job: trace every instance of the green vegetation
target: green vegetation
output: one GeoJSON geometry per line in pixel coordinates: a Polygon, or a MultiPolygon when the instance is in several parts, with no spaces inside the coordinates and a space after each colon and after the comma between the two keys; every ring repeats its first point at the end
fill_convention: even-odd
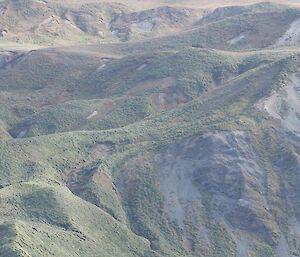
{"type": "Polygon", "coordinates": [[[0,257],[28,256],[149,257],[178,256],[196,257],[234,257],[247,255],[255,257],[271,257],[279,255],[286,249],[298,253],[299,249],[299,140],[298,135],[283,124],[289,112],[289,104],[280,113],[281,120],[272,118],[266,111],[265,102],[277,92],[279,97],[285,98],[293,74],[299,71],[299,49],[297,45],[278,48],[274,45],[299,15],[299,9],[281,5],[262,3],[252,6],[219,8],[202,18],[199,10],[163,7],[139,12],[117,3],[73,5],[17,0],[0,2],[0,10],[6,10],[0,20],[0,30],[8,27],[8,35],[0,38],[0,42],[18,41],[46,45],[118,41],[112,37],[108,23],[115,21],[122,11],[122,29],[118,33],[126,32],[126,38],[146,40],[116,44],[80,45],[25,51],[2,51],[0,57],[0,257]],[[157,19],[157,14],[161,18],[148,36],[159,36],[147,40],[148,35],[138,32],[149,25],[142,17],[157,19]],[[162,174],[170,181],[171,191],[162,188],[162,174]],[[56,22],[45,21],[45,11],[53,18],[56,22]],[[165,163],[171,167],[161,173],[165,163]],[[194,150],[200,144],[204,152],[194,150]],[[173,31],[167,30],[171,23],[173,31]],[[199,198],[190,197],[191,192],[199,198]],[[32,23],[40,25],[33,28],[32,23]],[[232,40],[241,36],[241,40],[232,40]]]}

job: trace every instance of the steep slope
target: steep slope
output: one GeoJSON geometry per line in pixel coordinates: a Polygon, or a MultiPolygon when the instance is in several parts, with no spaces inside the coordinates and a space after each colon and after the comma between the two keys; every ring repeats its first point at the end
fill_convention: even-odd
{"type": "MultiPolygon", "coordinates": [[[[292,25],[299,17],[299,10],[295,9],[284,9],[256,11],[242,13],[238,15],[229,16],[216,21],[196,26],[192,29],[180,34],[155,40],[154,44],[158,44],[172,47],[177,46],[193,45],[193,46],[202,48],[231,49],[242,49],[265,48],[273,45],[275,41],[282,37],[287,32],[292,25]]],[[[297,44],[296,39],[293,44],[297,44]]],[[[208,19],[204,18],[204,22],[208,19]]]]}
{"type": "Polygon", "coordinates": [[[200,16],[201,12],[193,9],[181,8],[161,7],[144,11],[139,11],[135,12],[125,5],[116,3],[107,3],[103,2],[95,3],[84,3],[80,5],[70,6],[64,3],[58,3],[28,0],[6,0],[0,2],[1,17],[0,22],[0,43],[4,44],[8,42],[29,43],[39,45],[68,45],[76,43],[83,44],[87,42],[92,43],[96,43],[108,41],[116,41],[117,38],[124,40],[131,37],[150,36],[157,35],[165,32],[169,33],[180,29],[191,24],[200,16]]]}
{"type": "MultiPolygon", "coordinates": [[[[49,103],[40,107],[44,101],[44,93],[49,94],[50,87],[45,84],[45,89],[39,90],[41,96],[35,100],[38,108],[33,109],[31,114],[27,113],[24,118],[10,129],[11,136],[21,137],[61,132],[81,130],[100,130],[122,127],[149,117],[162,111],[174,109],[195,99],[204,94],[208,95],[219,88],[232,83],[244,84],[247,78],[247,73],[254,72],[265,65],[275,65],[279,60],[287,57],[289,53],[272,53],[265,55],[248,54],[237,56],[230,54],[191,48],[175,53],[171,52],[157,53],[153,55],[135,55],[116,60],[106,62],[106,64],[95,64],[91,58],[91,63],[85,62],[86,70],[82,70],[82,76],[77,73],[76,80],[69,76],[65,77],[66,72],[61,68],[57,74],[58,79],[65,79],[66,92],[58,99],[49,99],[49,103]],[[78,100],[67,101],[74,98],[78,100]]],[[[72,71],[82,65],[81,61],[76,64],[77,53],[72,60],[72,65],[66,65],[68,61],[65,55],[62,56],[68,71],[72,71]]],[[[35,71],[38,77],[31,76],[31,86],[35,81],[40,82],[40,76],[45,76],[48,69],[37,68],[35,71]]],[[[24,63],[20,67],[4,73],[4,84],[10,81],[16,81],[12,74],[23,67],[24,63]]],[[[40,59],[40,56],[53,59],[57,54],[49,55],[48,51],[42,50],[35,53],[40,59]]],[[[64,92],[60,84],[55,85],[52,80],[51,90],[55,90],[59,86],[60,92],[64,92]]],[[[25,85],[27,76],[20,75],[20,79],[25,85]]],[[[32,55],[29,59],[36,59],[32,55]]],[[[13,89],[18,92],[20,88],[13,89]]],[[[20,102],[21,107],[25,103],[20,102]]],[[[35,107],[32,103],[31,108],[35,107]]]]}
{"type": "Polygon", "coordinates": [[[264,110],[268,112],[270,116],[281,121],[281,124],[285,131],[293,133],[299,135],[300,129],[299,131],[300,125],[299,112],[300,108],[299,85],[300,83],[299,74],[294,74],[291,79],[289,85],[280,92],[272,94],[269,98],[262,100],[261,104],[264,110]]]}
{"type": "Polygon", "coordinates": [[[1,218],[1,230],[2,234],[1,238],[5,238],[8,243],[1,239],[0,248],[0,254],[3,256],[23,256],[24,254],[28,256],[84,256],[143,256],[149,248],[146,241],[136,236],[124,226],[96,207],[75,197],[70,191],[60,186],[32,182],[9,187],[1,190],[1,203],[2,207],[1,218]],[[79,209],[85,212],[78,212],[79,209]],[[11,237],[7,236],[11,233],[11,237]]]}
{"type": "Polygon", "coordinates": [[[299,18],[297,19],[291,23],[289,28],[285,33],[285,34],[280,37],[276,42],[275,45],[278,46],[292,45],[296,45],[300,43],[300,32],[299,30],[300,20],[299,18]]]}
{"type": "MultiPolygon", "coordinates": [[[[190,48],[181,52],[131,56],[113,60],[100,69],[94,57],[90,57],[92,70],[67,86],[69,95],[58,105],[54,101],[36,114],[30,114],[10,131],[16,137],[30,136],[26,139],[11,139],[1,141],[1,178],[3,199],[9,199],[3,202],[3,234],[12,233],[12,243],[2,245],[3,256],[8,252],[27,252],[31,255],[50,252],[64,256],[71,251],[69,246],[79,244],[82,248],[74,248],[72,254],[97,256],[97,254],[128,256],[146,256],[150,254],[168,256],[243,256],[246,251],[257,257],[280,251],[275,247],[296,248],[290,240],[297,234],[292,227],[284,226],[286,221],[297,222],[297,212],[284,214],[284,196],[276,196],[275,188],[279,186],[276,178],[284,167],[298,167],[298,162],[278,161],[274,156],[279,150],[269,151],[260,135],[265,133],[280,141],[280,129],[273,135],[268,128],[277,122],[265,120],[264,115],[253,109],[257,102],[288,81],[286,74],[296,65],[297,51],[272,51],[257,53],[236,54],[190,48]],[[141,112],[139,101],[160,93],[168,94],[166,88],[175,86],[188,96],[187,101],[165,108],[152,102],[151,112],[145,116],[134,115],[134,119],[129,119],[135,111],[141,112]],[[45,249],[36,243],[37,239],[44,240],[46,230],[54,246],[45,249]],[[103,118],[105,114],[107,119],[118,121],[116,130],[98,124],[103,118]],[[105,215],[108,225],[99,231],[96,226],[103,226],[94,219],[101,216],[105,215]],[[45,199],[56,211],[39,204],[39,199],[45,199]],[[85,209],[91,214],[80,216],[76,209],[85,209]],[[112,101],[116,104],[116,109],[107,111],[112,101]],[[29,125],[29,131],[20,135],[23,127],[29,125]],[[126,74],[123,78],[124,84],[117,80],[121,74],[126,74]],[[119,72],[116,77],[107,77],[114,71],[119,72]],[[15,216],[10,215],[12,207],[17,210],[15,216]],[[149,243],[140,239],[136,241],[136,235],[145,238],[149,243]],[[119,240],[128,246],[125,252],[119,240]],[[130,108],[126,110],[124,103],[130,103],[130,108]],[[54,236],[67,240],[55,241],[54,236]],[[139,86],[142,81],[147,82],[145,87],[139,86]],[[120,237],[110,239],[116,232],[120,237]],[[37,228],[29,231],[27,226],[37,228]],[[224,206],[232,206],[228,211],[224,206]],[[152,83],[155,77],[159,82],[152,83]],[[93,130],[88,133],[81,130],[93,130]],[[129,241],[123,241],[124,235],[129,241]],[[126,122],[122,124],[123,116],[126,122]]],[[[59,57],[48,50],[40,50],[27,57],[27,61],[43,56],[57,64],[61,58],[67,62],[65,54],[59,57]]],[[[71,70],[81,69],[81,62],[74,61],[73,52],[63,51],[70,54],[73,65],[67,67],[71,70]]],[[[296,144],[295,148],[287,147],[285,158],[296,158],[296,144]]],[[[24,84],[19,83],[8,89],[11,93],[20,91],[24,84]]],[[[280,181],[288,181],[293,172],[292,168],[291,175],[285,174],[280,181]]],[[[25,60],[8,69],[21,68],[25,60]]],[[[289,184],[288,192],[294,188],[295,184],[289,184]]],[[[41,75],[42,68],[34,71],[41,75]]],[[[52,88],[61,88],[59,83],[52,88]]],[[[44,98],[42,93],[37,103],[44,98]]],[[[29,90],[40,90],[30,86],[29,90]]],[[[4,116],[6,121],[11,115],[4,116]]]]}
{"type": "Polygon", "coordinates": [[[163,36],[167,38],[155,40],[155,44],[184,45],[194,45],[200,47],[209,47],[223,49],[240,49],[261,48],[270,46],[277,40],[277,45],[294,44],[298,43],[297,20],[299,16],[299,10],[287,6],[268,3],[261,3],[249,6],[238,6],[217,8],[215,11],[192,8],[162,6],[145,10],[135,10],[123,4],[101,2],[72,5],[65,3],[46,2],[29,0],[8,0],[0,2],[0,8],[2,15],[0,22],[0,43],[4,46],[13,42],[23,45],[30,44],[39,46],[81,44],[137,40],[163,36]]]}
{"type": "Polygon", "coordinates": [[[0,54],[0,256],[48,257],[52,256],[191,257],[293,257],[300,255],[300,193],[299,189],[300,153],[300,74],[300,53],[297,30],[299,9],[277,4],[263,3],[247,6],[223,7],[206,11],[184,7],[183,1],[146,3],[142,6],[129,8],[122,4],[109,2],[69,1],[62,3],[55,1],[6,0],[0,2],[3,13],[0,23],[3,28],[1,42],[10,44],[10,40],[45,45],[79,44],[79,45],[23,51],[3,50],[0,54]],[[85,46],[81,43],[106,41],[129,41],[85,46]]]}
{"type": "Polygon", "coordinates": [[[132,38],[145,37],[150,35],[152,36],[161,34],[170,33],[191,26],[200,17],[201,11],[195,9],[163,7],[159,7],[159,8],[136,12],[130,13],[122,13],[115,16],[109,24],[109,28],[112,34],[118,37],[122,40],[126,41],[132,38]]]}
{"type": "Polygon", "coordinates": [[[83,43],[87,41],[92,42],[98,42],[109,36],[106,27],[109,21],[114,14],[126,10],[126,6],[115,4],[82,4],[78,9],[67,8],[59,4],[53,4],[49,2],[26,0],[9,0],[0,2],[0,8],[2,11],[2,15],[0,23],[1,37],[1,41],[6,42],[31,43],[39,45],[68,44],[72,42],[83,43]]]}

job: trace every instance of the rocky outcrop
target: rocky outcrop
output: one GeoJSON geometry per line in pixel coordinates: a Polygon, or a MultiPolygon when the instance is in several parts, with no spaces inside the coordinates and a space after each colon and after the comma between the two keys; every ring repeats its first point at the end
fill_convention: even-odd
{"type": "MultiPolygon", "coordinates": [[[[268,184],[272,179],[262,161],[251,134],[245,131],[229,131],[227,132],[210,132],[203,135],[195,136],[183,140],[177,144],[172,145],[162,154],[156,156],[156,163],[160,179],[160,188],[165,200],[164,208],[170,222],[179,226],[187,234],[192,231],[191,227],[196,228],[196,232],[193,236],[189,235],[191,245],[195,245],[193,249],[211,247],[214,243],[215,226],[224,228],[223,234],[228,242],[234,242],[230,247],[241,256],[248,256],[255,251],[257,240],[261,241],[268,245],[278,245],[277,251],[279,255],[285,251],[289,252],[289,245],[285,241],[288,235],[284,234],[280,223],[271,211],[274,207],[269,199],[268,190],[268,184]]],[[[299,170],[299,162],[288,153],[280,161],[273,159],[274,169],[281,172],[292,167],[299,170]]],[[[295,191],[296,182],[291,184],[286,197],[292,199],[295,206],[295,196],[288,195],[295,191]]],[[[288,228],[292,230],[295,225],[288,228]]],[[[298,222],[295,216],[294,221],[298,222]]],[[[281,180],[286,181],[286,177],[281,180]]]]}
{"type": "Polygon", "coordinates": [[[262,100],[258,105],[263,108],[270,116],[280,121],[282,126],[285,130],[296,134],[300,136],[300,74],[293,74],[290,82],[287,87],[283,88],[280,92],[274,92],[271,96],[267,98],[262,100]]]}
{"type": "Polygon", "coordinates": [[[300,17],[290,24],[290,25],[289,29],[276,41],[275,46],[280,46],[295,45],[300,43],[300,17]]]}
{"type": "Polygon", "coordinates": [[[157,8],[138,12],[126,13],[121,13],[116,15],[109,24],[109,28],[112,34],[113,35],[123,40],[127,40],[133,37],[141,36],[146,35],[150,33],[158,33],[163,31],[167,31],[174,30],[178,29],[193,23],[197,18],[199,14],[199,11],[193,9],[185,8],[159,7],[161,8],[157,8]]]}

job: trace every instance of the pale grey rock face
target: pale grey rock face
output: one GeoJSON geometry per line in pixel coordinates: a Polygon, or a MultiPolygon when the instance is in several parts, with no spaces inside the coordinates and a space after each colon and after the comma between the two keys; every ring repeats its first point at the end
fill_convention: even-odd
{"type": "Polygon", "coordinates": [[[240,43],[241,41],[246,40],[247,40],[247,38],[251,33],[251,31],[247,31],[243,32],[237,36],[233,38],[227,42],[230,46],[234,46],[240,43]]]}
{"type": "MultiPolygon", "coordinates": [[[[276,252],[280,254],[289,252],[288,242],[271,210],[267,189],[267,170],[261,164],[261,160],[250,133],[245,131],[219,131],[191,137],[183,140],[177,144],[173,144],[162,154],[155,155],[156,167],[159,173],[160,190],[165,200],[165,212],[171,222],[175,222],[183,229],[192,222],[203,236],[202,245],[209,244],[209,233],[204,221],[205,208],[203,201],[207,194],[211,195],[211,222],[217,224],[225,224],[230,235],[236,246],[238,256],[248,256],[253,246],[251,235],[265,239],[269,242],[277,245],[276,252]]],[[[299,161],[292,162],[287,154],[282,160],[274,160],[274,168],[282,171],[286,168],[293,167],[299,171],[299,161]]],[[[289,227],[294,234],[298,234],[298,221],[294,216],[289,227]]],[[[295,198],[292,194],[294,188],[293,182],[287,196],[295,206],[295,198]]]]}
{"type": "Polygon", "coordinates": [[[192,24],[197,18],[192,9],[184,8],[160,7],[152,9],[138,12],[126,13],[117,14],[109,23],[109,30],[111,31],[112,35],[120,38],[124,40],[128,40],[132,36],[144,35],[163,28],[176,28],[180,27],[184,25],[192,24]]]}
{"type": "Polygon", "coordinates": [[[276,41],[275,46],[279,46],[294,45],[298,44],[300,41],[300,17],[290,24],[290,25],[289,29],[276,41]]]}
{"type": "Polygon", "coordinates": [[[263,106],[265,111],[271,116],[276,119],[280,120],[282,127],[287,131],[296,134],[300,137],[300,79],[299,74],[293,74],[290,82],[286,88],[279,92],[275,92],[268,98],[263,100],[263,106]]]}
{"type": "MultiPolygon", "coordinates": [[[[223,132],[209,133],[205,135],[187,139],[178,145],[171,146],[163,156],[158,157],[157,163],[161,173],[161,178],[160,183],[162,192],[166,195],[167,202],[170,201],[167,209],[171,219],[178,219],[179,223],[182,223],[184,219],[184,206],[195,199],[201,200],[201,191],[209,192],[215,195],[217,203],[221,205],[223,201],[229,201],[237,206],[247,208],[252,206],[251,198],[244,189],[250,179],[253,187],[263,196],[264,171],[256,162],[257,158],[254,151],[250,145],[250,138],[247,132],[237,131],[233,132],[223,132]]],[[[265,204],[262,196],[262,204],[265,204]]]]}

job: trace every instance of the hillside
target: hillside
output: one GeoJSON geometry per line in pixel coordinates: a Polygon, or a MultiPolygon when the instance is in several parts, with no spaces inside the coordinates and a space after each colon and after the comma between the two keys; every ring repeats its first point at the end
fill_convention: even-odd
{"type": "Polygon", "coordinates": [[[267,47],[277,39],[276,44],[285,45],[288,40],[290,45],[299,42],[299,33],[297,29],[299,10],[289,5],[280,5],[276,3],[260,3],[250,6],[221,7],[214,9],[207,6],[191,7],[160,5],[147,9],[136,8],[144,5],[127,5],[122,3],[104,2],[84,2],[75,5],[53,1],[17,0],[2,0],[0,4],[1,17],[0,24],[0,47],[5,48],[13,43],[24,48],[37,48],[41,46],[60,46],[78,44],[95,44],[110,43],[122,41],[138,41],[155,37],[168,36],[164,39],[158,39],[159,43],[170,44],[191,44],[206,47],[231,49],[240,48],[267,47]],[[289,34],[283,35],[285,31],[289,34]]]}
{"type": "Polygon", "coordinates": [[[164,6],[142,11],[135,11],[131,8],[123,4],[102,2],[98,3],[84,3],[78,6],[70,6],[63,4],[50,1],[18,0],[6,0],[0,2],[0,11],[2,16],[0,23],[0,43],[4,45],[8,42],[15,42],[19,44],[26,44],[41,45],[45,46],[78,44],[112,42],[120,40],[127,40],[132,37],[135,38],[158,35],[162,33],[169,33],[189,25],[196,21],[201,14],[200,10],[185,8],[177,8],[164,6]]]}
{"type": "Polygon", "coordinates": [[[0,168],[0,257],[74,257],[114,257],[293,257],[300,256],[300,57],[300,10],[294,1],[273,1],[269,3],[253,1],[208,1],[155,1],[137,4],[136,0],[121,1],[66,1],[2,0],[0,4],[0,50],[0,168]]]}

